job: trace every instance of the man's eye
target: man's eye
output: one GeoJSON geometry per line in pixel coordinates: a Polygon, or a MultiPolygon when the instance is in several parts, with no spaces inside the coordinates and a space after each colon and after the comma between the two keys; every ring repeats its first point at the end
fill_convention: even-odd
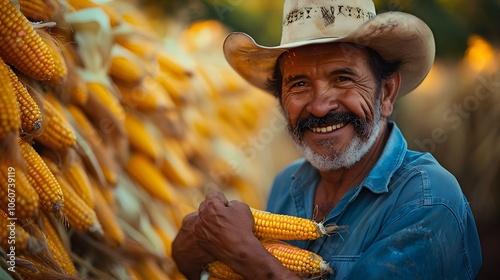
{"type": "Polygon", "coordinates": [[[292,85],[294,86],[291,87],[302,87],[306,85],[306,83],[302,81],[300,82],[298,82],[292,85]]]}
{"type": "Polygon", "coordinates": [[[340,82],[344,82],[351,81],[351,79],[345,76],[342,76],[338,77],[338,79],[340,82]]]}

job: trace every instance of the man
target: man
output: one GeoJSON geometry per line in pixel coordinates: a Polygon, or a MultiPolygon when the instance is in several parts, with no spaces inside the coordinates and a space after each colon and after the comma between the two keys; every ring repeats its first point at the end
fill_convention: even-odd
{"type": "MultiPolygon", "coordinates": [[[[290,134],[304,158],[285,168],[276,178],[269,197],[267,208],[270,212],[293,215],[348,227],[346,231],[311,241],[295,241],[289,243],[319,253],[334,271],[327,279],[472,279],[476,277],[482,262],[479,240],[471,210],[456,180],[429,154],[410,151],[399,129],[389,118],[396,98],[410,92],[422,82],[433,63],[435,50],[432,32],[427,25],[414,16],[400,12],[389,12],[376,15],[373,3],[368,0],[285,1],[281,46],[265,47],[256,44],[250,36],[242,33],[231,33],[223,44],[226,58],[234,69],[252,84],[276,95],[286,117],[290,134]]],[[[301,279],[286,269],[262,247],[252,233],[253,219],[247,205],[238,201],[227,201],[222,193],[209,193],[197,212],[187,216],[173,244],[173,255],[179,269],[190,279],[199,279],[205,263],[215,260],[223,261],[246,279],[301,279]]]]}

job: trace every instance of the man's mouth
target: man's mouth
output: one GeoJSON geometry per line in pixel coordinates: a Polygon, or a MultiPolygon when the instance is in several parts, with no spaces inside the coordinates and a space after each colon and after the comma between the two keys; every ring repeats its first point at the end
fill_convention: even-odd
{"type": "Polygon", "coordinates": [[[322,127],[315,127],[311,128],[311,131],[315,133],[326,133],[334,131],[339,129],[345,126],[348,123],[343,122],[341,123],[340,123],[328,126],[322,127]]]}

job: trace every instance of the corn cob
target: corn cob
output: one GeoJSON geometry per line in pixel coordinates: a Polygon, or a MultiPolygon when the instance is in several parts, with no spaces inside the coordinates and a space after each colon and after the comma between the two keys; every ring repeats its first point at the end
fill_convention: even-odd
{"type": "Polygon", "coordinates": [[[10,200],[15,199],[13,205],[15,209],[15,217],[18,219],[24,219],[36,216],[38,212],[39,202],[39,198],[35,189],[31,186],[26,175],[21,168],[15,168],[4,164],[0,164],[0,197],[1,209],[8,213],[9,204],[10,200]],[[15,194],[11,192],[15,190],[15,194]]]}
{"type": "Polygon", "coordinates": [[[272,213],[255,209],[251,209],[255,221],[253,230],[256,237],[263,239],[295,240],[313,240],[321,237],[324,235],[335,232],[339,227],[335,225],[325,226],[320,222],[320,223],[303,218],[292,216],[272,213]]]}
{"type": "Polygon", "coordinates": [[[26,17],[18,10],[13,2],[9,0],[0,0],[0,30],[0,56],[8,63],[27,75],[37,80],[47,80],[51,78],[54,72],[54,64],[52,56],[47,47],[26,17]]]}
{"type": "Polygon", "coordinates": [[[70,256],[69,251],[62,241],[56,229],[50,221],[46,215],[42,215],[42,220],[43,230],[49,250],[52,254],[55,260],[64,270],[64,271],[70,275],[75,275],[77,272],[76,268],[70,256]]]}
{"type": "Polygon", "coordinates": [[[75,121],[75,125],[78,130],[89,143],[95,156],[97,159],[99,166],[94,166],[94,168],[99,168],[98,173],[103,175],[107,183],[111,186],[115,186],[117,182],[116,167],[114,160],[108,150],[105,146],[102,138],[100,134],[94,127],[90,121],[82,111],[77,107],[72,105],[68,105],[67,109],[75,121]]]}
{"type": "MultiPolygon", "coordinates": [[[[268,252],[279,260],[282,264],[285,267],[299,276],[309,277],[314,276],[321,276],[332,273],[332,270],[329,265],[325,262],[321,256],[307,250],[299,248],[283,242],[275,240],[262,240],[261,242],[268,252]]],[[[226,264],[220,261],[216,261],[207,264],[207,270],[211,275],[224,280],[234,280],[245,279],[235,272],[226,264]]]]}
{"type": "Polygon", "coordinates": [[[104,241],[112,247],[117,247],[123,244],[125,240],[125,234],[122,228],[118,222],[117,217],[109,205],[99,189],[94,185],[94,189],[93,189],[95,200],[95,211],[98,219],[102,227],[104,234],[104,241]]]}
{"type": "Polygon", "coordinates": [[[44,118],[43,122],[44,124],[42,133],[35,138],[35,140],[50,148],[58,150],[63,150],[73,146],[76,144],[76,138],[74,130],[68,119],[62,113],[57,110],[55,106],[50,103],[46,98],[43,98],[43,110],[44,118]]]}
{"type": "Polygon", "coordinates": [[[124,263],[124,267],[128,277],[129,277],[129,280],[141,280],[142,278],[139,272],[135,267],[130,264],[126,263],[125,265],[124,263]]]}
{"type": "MultiPolygon", "coordinates": [[[[15,136],[21,126],[21,121],[19,117],[20,113],[19,107],[16,100],[16,90],[12,85],[8,67],[0,58],[0,113],[0,140],[6,139],[10,134],[15,136]]],[[[2,26],[0,23],[0,29],[2,26]]]]}
{"type": "Polygon", "coordinates": [[[132,178],[136,182],[153,197],[158,199],[163,202],[168,204],[175,203],[178,201],[176,190],[170,184],[153,163],[145,155],[138,153],[132,153],[126,166],[126,171],[132,178]]]}
{"type": "Polygon", "coordinates": [[[155,160],[159,158],[161,150],[161,145],[156,141],[157,137],[153,137],[151,133],[152,127],[146,127],[146,123],[140,120],[138,117],[131,113],[126,113],[125,125],[129,138],[129,140],[131,147],[145,154],[152,159],[155,160]]]}
{"type": "Polygon", "coordinates": [[[90,180],[83,165],[82,160],[75,150],[71,149],[68,153],[65,164],[61,168],[62,174],[66,180],[71,186],[75,191],[90,208],[94,209],[94,191],[91,184],[90,180]]]}
{"type": "Polygon", "coordinates": [[[105,5],[102,5],[94,2],[90,0],[67,0],[67,1],[73,9],[78,10],[79,10],[87,8],[99,8],[103,10],[107,15],[109,17],[109,21],[111,26],[112,27],[116,26],[122,22],[122,19],[120,15],[113,9],[105,5]]]}
{"type": "Polygon", "coordinates": [[[0,210],[0,247],[6,252],[10,252],[10,247],[14,245],[16,250],[23,251],[29,248],[34,240],[19,223],[18,221],[14,220],[9,220],[9,218],[16,218],[15,216],[11,217],[6,213],[2,210],[0,210]]]}
{"type": "Polygon", "coordinates": [[[126,57],[122,56],[113,56],[111,59],[110,66],[108,70],[108,74],[113,78],[128,84],[137,84],[144,78],[146,74],[143,66],[134,64],[131,60],[126,57]]]}
{"type": "Polygon", "coordinates": [[[64,202],[64,198],[62,190],[57,181],[40,156],[30,144],[23,140],[19,140],[19,144],[22,156],[26,162],[27,170],[28,180],[38,193],[41,208],[49,212],[59,212],[64,202]]]}
{"type": "Polygon", "coordinates": [[[55,85],[59,85],[67,78],[68,70],[65,59],[61,51],[62,45],[58,40],[46,31],[40,30],[38,33],[47,47],[51,54],[53,58],[54,64],[54,73],[50,79],[49,78],[49,83],[54,86],[55,85]]]}
{"type": "Polygon", "coordinates": [[[8,67],[9,72],[12,85],[13,85],[16,90],[16,95],[20,110],[21,122],[21,129],[23,133],[31,134],[32,132],[35,136],[39,132],[42,127],[42,113],[38,105],[14,72],[8,67]]]}
{"type": "Polygon", "coordinates": [[[158,264],[151,258],[148,258],[141,260],[138,265],[140,273],[142,277],[142,279],[151,279],[164,280],[168,280],[170,279],[166,272],[162,270],[158,264]]]}
{"type": "Polygon", "coordinates": [[[121,101],[126,107],[139,110],[145,112],[160,111],[173,109],[175,108],[175,104],[166,90],[152,76],[146,76],[141,83],[135,86],[129,86],[121,83],[117,83],[117,86],[122,96],[121,101]]]}
{"type": "Polygon", "coordinates": [[[59,184],[62,190],[65,200],[65,204],[62,208],[62,214],[64,218],[69,224],[70,227],[81,232],[90,232],[98,235],[102,235],[102,228],[97,218],[95,211],[86,204],[65,179],[62,175],[62,172],[56,164],[48,158],[42,156],[42,159],[51,171],[59,184]]]}
{"type": "Polygon", "coordinates": [[[207,270],[210,274],[212,276],[216,278],[216,279],[227,280],[244,280],[244,278],[240,275],[235,272],[226,264],[222,262],[218,261],[213,261],[215,262],[208,263],[207,266],[207,270]]]}
{"type": "Polygon", "coordinates": [[[54,0],[18,0],[20,7],[20,11],[28,18],[32,20],[39,21],[48,21],[58,12],[60,7],[58,2],[54,0]]]}
{"type": "Polygon", "coordinates": [[[161,160],[160,169],[171,182],[180,186],[187,187],[197,187],[200,183],[200,175],[193,168],[189,163],[184,152],[176,142],[170,139],[164,139],[164,147],[165,151],[161,160]]]}
{"type": "Polygon", "coordinates": [[[284,242],[276,240],[261,240],[262,243],[266,250],[278,259],[289,270],[300,276],[323,275],[332,273],[332,270],[329,265],[325,262],[321,256],[307,250],[296,247],[284,242]]]}
{"type": "Polygon", "coordinates": [[[90,96],[97,98],[98,102],[104,105],[119,122],[123,122],[125,118],[125,111],[117,98],[104,84],[97,82],[87,82],[86,86],[90,96]]]}

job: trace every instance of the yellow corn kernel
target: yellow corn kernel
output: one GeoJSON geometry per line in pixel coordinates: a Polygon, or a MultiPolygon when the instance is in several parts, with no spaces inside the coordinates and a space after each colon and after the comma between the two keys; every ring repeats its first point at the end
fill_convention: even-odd
{"type": "Polygon", "coordinates": [[[22,133],[31,134],[33,133],[35,135],[39,132],[42,127],[42,113],[38,105],[14,72],[8,67],[12,85],[16,90],[16,95],[20,110],[21,122],[21,127],[22,133]]]}
{"type": "Polygon", "coordinates": [[[156,140],[160,137],[152,134],[152,129],[155,127],[149,127],[145,125],[149,124],[141,121],[138,117],[131,113],[127,113],[125,121],[125,128],[128,134],[131,147],[142,153],[143,153],[152,159],[155,160],[159,158],[161,151],[161,146],[156,140]]]}
{"type": "Polygon", "coordinates": [[[207,266],[207,270],[211,276],[217,278],[215,279],[228,280],[244,280],[244,278],[240,275],[235,272],[226,264],[222,262],[218,261],[213,261],[215,262],[208,263],[207,266]]]}
{"type": "Polygon", "coordinates": [[[76,268],[70,256],[68,248],[64,244],[61,239],[56,229],[46,215],[42,215],[42,223],[47,245],[55,260],[64,270],[64,271],[70,275],[75,275],[77,272],[76,268]]]}
{"type": "Polygon", "coordinates": [[[123,244],[125,240],[125,234],[123,230],[118,222],[117,217],[109,205],[101,192],[94,184],[94,189],[93,189],[95,200],[95,211],[98,219],[102,227],[104,234],[104,241],[112,247],[117,247],[123,244]]]}
{"type": "Polygon", "coordinates": [[[153,163],[151,160],[144,155],[136,152],[131,155],[128,161],[125,169],[132,179],[136,182],[153,197],[165,203],[169,204],[176,203],[178,200],[176,190],[170,184],[163,175],[153,163]]]}
{"type": "Polygon", "coordinates": [[[9,218],[16,218],[16,215],[9,215],[1,209],[0,212],[0,247],[6,252],[11,252],[10,247],[14,244],[16,249],[16,253],[21,251],[27,250],[33,243],[35,241],[17,221],[9,220],[9,218]],[[12,241],[16,241],[13,244],[12,241]]]}
{"type": "Polygon", "coordinates": [[[57,110],[55,106],[50,103],[46,98],[42,98],[43,108],[43,116],[44,116],[42,133],[35,138],[35,140],[50,148],[58,150],[63,150],[70,147],[74,146],[76,143],[76,136],[73,128],[66,116],[57,110]]]}
{"type": "Polygon", "coordinates": [[[340,227],[334,225],[325,227],[323,224],[308,219],[292,216],[272,213],[251,208],[251,211],[255,221],[253,230],[256,237],[263,239],[295,240],[314,240],[326,234],[332,233],[340,227]]]}
{"type": "Polygon", "coordinates": [[[50,52],[27,18],[16,7],[13,1],[7,0],[0,0],[1,13],[0,22],[0,55],[5,61],[33,79],[40,80],[47,80],[51,78],[54,72],[54,64],[52,56],[50,52]]]}
{"type": "Polygon", "coordinates": [[[332,274],[332,270],[326,261],[324,261],[322,257],[310,251],[296,247],[284,242],[276,240],[262,240],[261,242],[268,252],[272,254],[275,257],[289,270],[300,276],[306,276],[332,274]]]}
{"type": "Polygon", "coordinates": [[[30,184],[26,175],[21,168],[18,168],[10,165],[0,164],[0,197],[1,209],[8,213],[9,208],[13,209],[13,213],[17,219],[25,219],[33,217],[38,213],[39,203],[39,198],[37,192],[30,184]]]}
{"type": "Polygon", "coordinates": [[[34,187],[38,194],[40,201],[40,205],[43,210],[50,212],[59,212],[64,202],[64,196],[61,187],[41,157],[29,143],[23,140],[18,141],[22,156],[26,162],[28,181],[34,187]]]}
{"type": "Polygon", "coordinates": [[[48,21],[58,12],[60,7],[58,1],[52,0],[18,0],[20,7],[20,11],[28,18],[35,21],[48,21]]]}
{"type": "MultiPolygon", "coordinates": [[[[16,90],[13,86],[11,82],[8,67],[4,62],[0,59],[0,127],[0,141],[5,139],[9,136],[14,137],[16,136],[20,127],[21,127],[20,112],[18,104],[16,100],[16,90]]],[[[0,24],[0,28],[3,28],[2,25],[0,24]]]]}

